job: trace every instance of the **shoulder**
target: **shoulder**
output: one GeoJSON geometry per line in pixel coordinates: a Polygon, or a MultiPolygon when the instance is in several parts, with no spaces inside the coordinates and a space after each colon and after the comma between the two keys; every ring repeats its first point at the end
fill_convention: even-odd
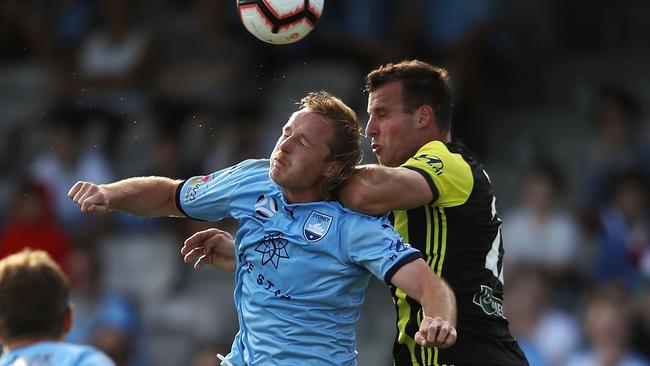
{"type": "Polygon", "coordinates": [[[336,202],[335,207],[337,208],[339,220],[339,225],[354,236],[365,235],[369,231],[375,231],[382,228],[392,230],[392,226],[386,215],[376,215],[378,216],[364,214],[350,209],[341,205],[340,203],[336,202]]]}
{"type": "Polygon", "coordinates": [[[421,174],[426,180],[434,193],[435,205],[445,207],[457,206],[465,203],[473,191],[475,180],[472,165],[474,161],[463,148],[452,143],[446,144],[440,141],[431,141],[420,148],[416,154],[405,162],[402,167],[413,170],[421,174]]]}
{"type": "Polygon", "coordinates": [[[73,344],[61,342],[42,342],[10,352],[0,358],[0,365],[12,365],[15,360],[38,360],[44,357],[54,361],[54,364],[63,366],[67,365],[74,366],[115,366],[114,362],[106,355],[92,346],[73,344]]]}
{"type": "Polygon", "coordinates": [[[223,170],[223,174],[230,174],[235,172],[248,174],[252,175],[265,173],[268,174],[270,163],[268,159],[247,159],[227,169],[223,170]]]}
{"type": "Polygon", "coordinates": [[[193,178],[193,181],[201,180],[201,183],[207,183],[208,186],[213,186],[214,189],[220,184],[226,182],[235,183],[246,179],[250,180],[259,181],[271,180],[268,176],[269,167],[269,163],[268,159],[249,159],[227,168],[222,169],[207,176],[193,178]]]}
{"type": "Polygon", "coordinates": [[[98,366],[114,366],[114,362],[105,354],[99,350],[91,346],[81,346],[84,348],[80,350],[79,366],[89,366],[93,365],[98,366]]]}
{"type": "Polygon", "coordinates": [[[57,345],[63,354],[66,354],[66,358],[74,361],[70,363],[70,365],[77,366],[115,366],[114,362],[105,354],[92,346],[65,343],[61,343],[57,345]]]}

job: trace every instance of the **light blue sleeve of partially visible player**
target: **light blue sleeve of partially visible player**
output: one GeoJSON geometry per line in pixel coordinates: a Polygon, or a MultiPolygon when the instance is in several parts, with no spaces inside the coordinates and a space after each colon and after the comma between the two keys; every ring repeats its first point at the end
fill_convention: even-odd
{"type": "Polygon", "coordinates": [[[0,366],[22,366],[26,365],[49,366],[115,366],[115,363],[106,355],[93,347],[89,346],[56,342],[39,342],[28,346],[19,348],[1,356],[0,359],[0,366]]]}
{"type": "Polygon", "coordinates": [[[421,253],[404,241],[395,231],[386,217],[372,217],[355,215],[348,222],[349,227],[342,231],[347,233],[347,239],[342,245],[347,247],[349,259],[353,262],[365,268],[375,276],[389,284],[392,277],[402,266],[422,257],[421,253]]]}
{"type": "Polygon", "coordinates": [[[242,180],[248,172],[251,166],[255,164],[256,160],[246,160],[236,165],[205,176],[198,176],[188,179],[179,186],[176,195],[176,203],[178,208],[188,217],[201,220],[214,222],[231,216],[231,210],[230,203],[234,193],[237,189],[242,180]]]}

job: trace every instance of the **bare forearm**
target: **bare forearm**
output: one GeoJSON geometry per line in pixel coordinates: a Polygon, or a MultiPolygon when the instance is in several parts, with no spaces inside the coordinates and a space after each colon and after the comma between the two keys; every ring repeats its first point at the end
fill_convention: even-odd
{"type": "Polygon", "coordinates": [[[438,280],[425,282],[421,296],[418,300],[423,309],[424,315],[431,317],[440,317],[448,321],[452,326],[456,327],[456,300],[452,290],[449,287],[442,279],[438,278],[436,279],[438,280]]]}
{"type": "Polygon", "coordinates": [[[426,263],[422,259],[418,259],[405,265],[396,272],[392,279],[392,283],[403,291],[410,297],[418,301],[422,306],[425,315],[429,317],[439,317],[448,321],[455,327],[456,321],[456,301],[453,292],[446,282],[432,272],[426,263]]]}
{"type": "Polygon", "coordinates": [[[135,177],[112,183],[98,186],[106,196],[109,210],[116,210],[139,216],[151,217],[162,216],[182,216],[175,203],[175,193],[178,185],[181,181],[163,177],[135,177]]]}
{"type": "Polygon", "coordinates": [[[427,182],[419,173],[405,168],[390,168],[377,165],[365,165],[358,168],[355,173],[343,186],[340,193],[340,197],[345,206],[363,213],[376,215],[388,212],[392,210],[411,209],[431,202],[432,194],[427,182]]]}

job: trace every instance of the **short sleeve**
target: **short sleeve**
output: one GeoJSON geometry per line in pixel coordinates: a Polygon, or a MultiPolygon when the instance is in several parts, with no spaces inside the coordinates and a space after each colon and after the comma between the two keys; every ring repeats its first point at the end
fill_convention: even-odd
{"type": "Polygon", "coordinates": [[[80,360],[73,365],[75,366],[115,366],[115,364],[108,356],[101,352],[93,348],[91,348],[88,352],[84,352],[80,360]]]}
{"type": "Polygon", "coordinates": [[[426,179],[430,186],[434,197],[437,197],[433,203],[437,206],[442,207],[452,207],[461,205],[465,203],[471,194],[474,184],[473,174],[469,165],[460,154],[453,153],[449,151],[445,144],[439,141],[432,141],[425,145],[412,157],[401,166],[418,172],[426,179]]]}
{"type": "Polygon", "coordinates": [[[179,210],[187,216],[191,218],[207,221],[217,221],[227,217],[231,216],[230,202],[241,181],[246,175],[255,161],[248,160],[233,166],[208,175],[193,177],[182,182],[179,186],[176,193],[176,203],[179,210]]]}
{"type": "Polygon", "coordinates": [[[347,246],[349,258],[352,262],[365,268],[375,276],[389,284],[393,275],[404,265],[414,260],[422,257],[420,252],[403,241],[390,224],[386,217],[365,217],[359,216],[357,222],[353,222],[351,227],[344,230],[349,233],[347,240],[343,245],[347,246]]]}

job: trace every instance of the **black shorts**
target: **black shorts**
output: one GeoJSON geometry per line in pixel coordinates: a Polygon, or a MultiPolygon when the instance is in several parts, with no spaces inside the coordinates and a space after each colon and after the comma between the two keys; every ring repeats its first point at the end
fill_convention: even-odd
{"type": "MultiPolygon", "coordinates": [[[[509,366],[530,366],[522,350],[514,339],[496,340],[487,340],[482,337],[476,337],[465,333],[463,337],[459,337],[455,345],[448,349],[438,350],[437,358],[433,359],[420,360],[416,363],[422,366],[437,366],[448,365],[465,366],[476,365],[484,366],[488,365],[509,366]]],[[[410,356],[404,353],[394,352],[394,366],[412,366],[417,364],[411,361],[410,356]]],[[[416,352],[420,352],[420,348],[416,345],[416,352]]]]}

